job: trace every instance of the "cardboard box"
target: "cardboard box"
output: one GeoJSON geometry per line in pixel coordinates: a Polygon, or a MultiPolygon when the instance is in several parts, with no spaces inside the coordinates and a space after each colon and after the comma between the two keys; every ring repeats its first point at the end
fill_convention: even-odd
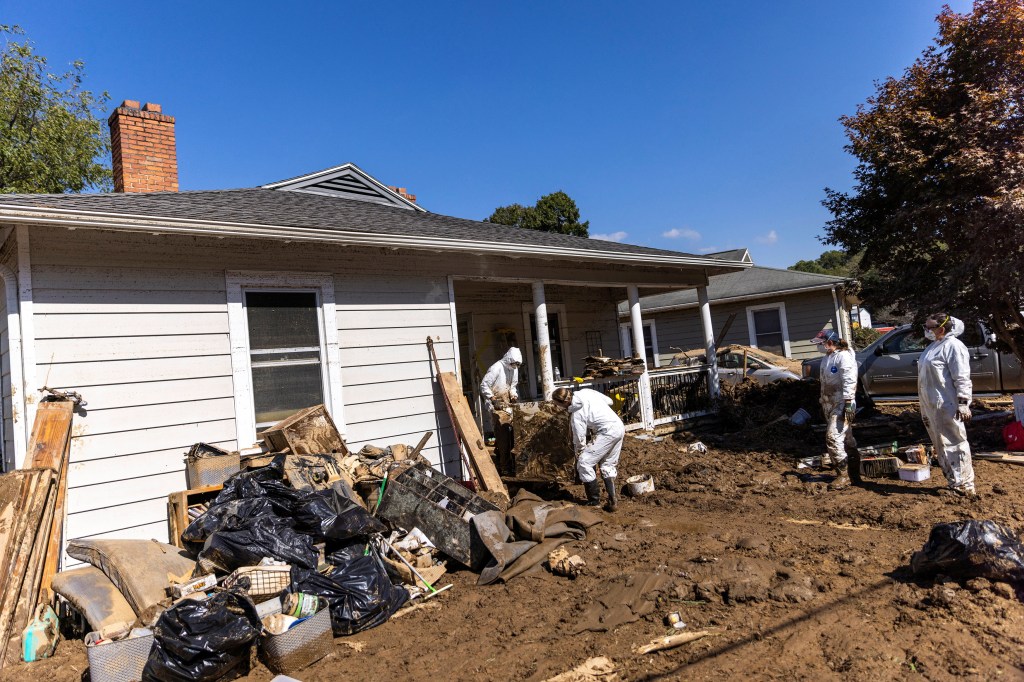
{"type": "Polygon", "coordinates": [[[930,464],[905,464],[899,468],[899,475],[901,480],[914,482],[918,482],[930,479],[930,464]]]}

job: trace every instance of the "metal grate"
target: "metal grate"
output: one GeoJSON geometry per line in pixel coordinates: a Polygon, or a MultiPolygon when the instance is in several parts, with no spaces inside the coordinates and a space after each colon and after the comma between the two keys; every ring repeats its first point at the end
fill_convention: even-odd
{"type": "Polygon", "coordinates": [[[655,420],[693,416],[710,412],[713,406],[710,390],[710,369],[705,367],[663,373],[657,372],[651,373],[650,378],[652,405],[655,420]]]}

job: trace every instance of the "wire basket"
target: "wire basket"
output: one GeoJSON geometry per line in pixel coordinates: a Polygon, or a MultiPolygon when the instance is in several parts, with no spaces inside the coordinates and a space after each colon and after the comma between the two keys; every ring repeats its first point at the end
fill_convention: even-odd
{"type": "Polygon", "coordinates": [[[322,610],[282,634],[277,635],[265,634],[260,643],[260,657],[270,670],[276,673],[287,674],[299,671],[331,653],[334,647],[333,633],[329,607],[322,610]]]}
{"type": "Polygon", "coordinates": [[[281,566],[256,566],[239,568],[224,579],[222,586],[226,588],[238,587],[244,590],[252,601],[257,603],[277,596],[289,587],[291,580],[290,566],[285,565],[281,566]]]}
{"type": "Polygon", "coordinates": [[[136,682],[142,679],[142,673],[154,641],[153,634],[104,644],[87,646],[86,651],[89,664],[89,679],[93,682],[136,682]]]}

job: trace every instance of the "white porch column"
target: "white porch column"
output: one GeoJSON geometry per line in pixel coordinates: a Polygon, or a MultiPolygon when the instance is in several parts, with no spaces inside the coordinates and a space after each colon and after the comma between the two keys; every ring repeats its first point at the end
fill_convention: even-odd
{"type": "Polygon", "coordinates": [[[645,343],[643,333],[643,326],[637,285],[628,285],[627,293],[630,310],[632,334],[632,344],[635,354],[644,361],[644,371],[639,378],[641,416],[644,429],[651,431],[654,427],[654,415],[650,385],[650,378],[646,361],[645,343]]]}
{"type": "Polygon", "coordinates": [[[697,288],[701,320],[704,338],[707,360],[710,367],[710,393],[713,400],[719,397],[720,385],[717,361],[717,355],[711,317],[709,296],[706,285],[697,288]]]}
{"type": "Polygon", "coordinates": [[[553,369],[550,345],[548,318],[543,281],[532,282],[536,333],[538,348],[539,365],[541,385],[541,392],[544,400],[550,400],[554,387],[553,369]]]}

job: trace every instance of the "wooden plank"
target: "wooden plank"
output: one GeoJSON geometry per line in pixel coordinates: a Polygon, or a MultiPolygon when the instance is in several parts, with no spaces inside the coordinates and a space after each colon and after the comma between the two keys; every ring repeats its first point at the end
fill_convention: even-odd
{"type": "Polygon", "coordinates": [[[321,404],[302,410],[275,424],[263,432],[264,441],[277,451],[289,450],[295,455],[339,452],[347,456],[349,452],[325,405],[321,404]]]}
{"type": "Polygon", "coordinates": [[[974,459],[1004,463],[1024,465],[1024,455],[1009,453],[1011,452],[982,452],[973,454],[974,459]]]}
{"type": "Polygon", "coordinates": [[[71,441],[69,436],[65,441],[65,446],[57,486],[56,500],[53,512],[53,516],[45,551],[45,561],[40,586],[40,591],[42,598],[40,602],[52,603],[55,608],[54,596],[51,589],[53,579],[59,567],[59,561],[63,546],[62,538],[67,512],[67,484],[69,473],[69,462],[71,441]]]}
{"type": "Polygon", "coordinates": [[[190,334],[224,334],[228,332],[226,305],[219,312],[197,313],[128,313],[50,314],[36,315],[36,341],[47,339],[67,339],[70,333],[76,339],[110,337],[147,337],[178,334],[186,330],[190,334]]]}
{"type": "Polygon", "coordinates": [[[486,447],[464,395],[460,383],[454,373],[442,372],[437,377],[450,407],[455,427],[465,447],[483,490],[501,493],[507,498],[508,494],[486,447]]]}
{"type": "Polygon", "coordinates": [[[74,408],[74,403],[67,400],[42,402],[38,406],[26,457],[26,461],[31,468],[52,468],[59,473],[69,441],[74,408]]]}

